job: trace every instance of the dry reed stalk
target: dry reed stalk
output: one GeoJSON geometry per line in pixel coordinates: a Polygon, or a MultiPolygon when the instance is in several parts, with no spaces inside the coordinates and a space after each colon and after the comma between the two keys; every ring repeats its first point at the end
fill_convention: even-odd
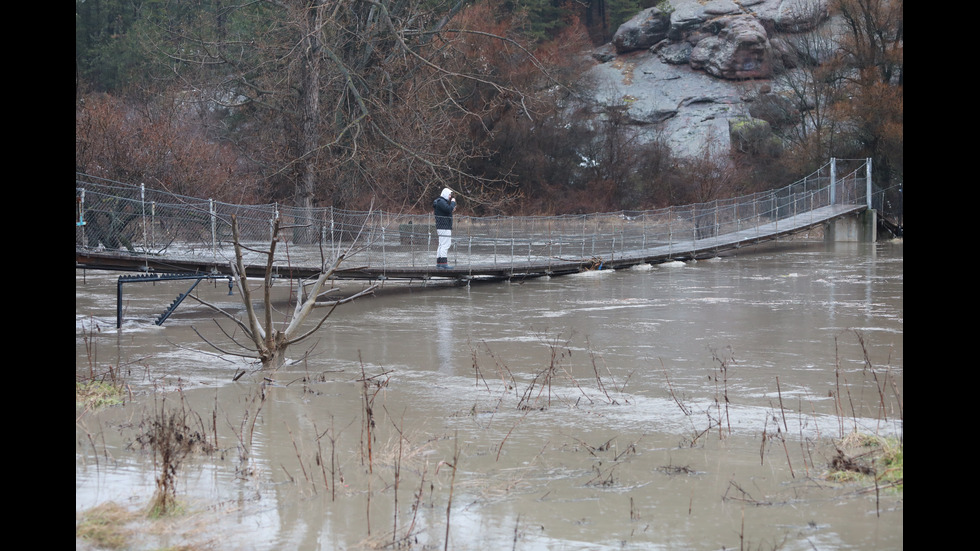
{"type": "Polygon", "coordinates": [[[510,390],[516,390],[517,384],[512,372],[506,364],[500,361],[498,357],[493,352],[484,340],[483,344],[487,353],[494,362],[495,367],[505,389],[510,390]]]}
{"type": "Polygon", "coordinates": [[[218,394],[216,390],[214,397],[214,407],[212,411],[212,427],[214,444],[217,449],[218,446],[217,424],[218,410],[219,407],[218,402],[218,394]]]}
{"type": "MultiPolygon", "coordinates": [[[[336,457],[336,443],[337,437],[335,432],[333,416],[331,414],[331,427],[322,434],[318,432],[316,437],[319,447],[319,442],[324,436],[328,436],[331,445],[330,454],[330,482],[329,486],[331,493],[331,501],[335,501],[337,484],[336,483],[337,470],[336,457]]],[[[341,476],[341,481],[343,481],[342,474],[341,476]]],[[[350,424],[353,424],[353,419],[350,424]]]]}
{"type": "MultiPolygon", "coordinates": [[[[99,452],[97,447],[96,440],[81,419],[76,419],[76,426],[82,429],[85,433],[87,438],[93,449],[93,456],[95,459],[97,470],[100,466],[99,461],[99,452]]],[[[107,463],[109,462],[109,455],[105,440],[104,432],[100,426],[99,435],[102,441],[103,450],[102,453],[106,459],[107,463]]]]}
{"type": "Polygon", "coordinates": [[[512,551],[516,551],[517,547],[517,543],[519,539],[520,533],[519,527],[520,525],[520,514],[519,512],[515,521],[514,532],[512,546],[512,551]]]}
{"type": "Polygon", "coordinates": [[[764,465],[765,447],[767,437],[768,415],[763,429],[762,434],[760,449],[760,465],[764,465]]]}
{"type": "Polygon", "coordinates": [[[471,344],[471,351],[472,367],[473,367],[476,379],[476,386],[479,386],[480,381],[482,380],[488,392],[490,392],[489,386],[482,374],[481,370],[480,372],[477,351],[471,344]]]}
{"type": "Polygon", "coordinates": [[[883,386],[878,380],[877,373],[870,359],[868,350],[864,339],[864,335],[855,329],[854,331],[858,342],[862,350],[865,366],[865,370],[870,371],[875,382],[879,397],[879,415],[883,414],[886,415],[885,419],[887,422],[887,415],[884,413],[886,408],[883,386]]]}
{"type": "MultiPolygon", "coordinates": [[[[806,446],[804,452],[805,457],[809,459],[809,465],[816,468],[817,463],[813,456],[814,449],[818,446],[822,436],[821,430],[818,421],[818,417],[813,398],[809,396],[809,390],[807,390],[807,400],[810,406],[810,421],[812,421],[814,427],[815,437],[806,437],[806,446]]],[[[802,410],[802,405],[800,409],[802,410]]]]}
{"type": "MultiPolygon", "coordinates": [[[[727,377],[728,361],[735,361],[731,354],[731,350],[729,346],[729,358],[724,360],[718,357],[717,353],[712,349],[713,359],[719,363],[719,370],[722,375],[722,396],[724,404],[724,417],[728,426],[728,434],[731,435],[732,431],[730,423],[729,408],[730,401],[728,396],[727,381],[727,377]]],[[[720,404],[719,407],[719,438],[723,438],[722,432],[721,419],[722,414],[720,404]]],[[[716,391],[717,393],[718,376],[715,377],[716,391]]],[[[719,400],[716,397],[716,402],[719,400]]]]}
{"type": "Polygon", "coordinates": [[[896,398],[896,402],[898,406],[899,410],[900,419],[904,420],[903,407],[902,399],[897,387],[897,384],[893,378],[891,385],[896,398]]]}
{"type": "Polygon", "coordinates": [[[379,382],[375,382],[376,388],[374,392],[369,396],[368,390],[369,386],[369,382],[373,381],[376,377],[387,375],[388,372],[383,372],[377,376],[368,377],[365,373],[363,361],[361,364],[361,370],[362,378],[358,381],[362,383],[362,395],[364,410],[364,414],[362,426],[362,440],[361,444],[362,454],[362,465],[363,463],[364,434],[367,433],[367,452],[369,473],[373,473],[373,440],[374,438],[372,429],[376,426],[373,413],[373,408],[374,400],[381,389],[386,383],[379,382]]]}
{"type": "Polygon", "coordinates": [[[781,393],[781,389],[778,376],[776,377],[777,391],[779,400],[780,412],[784,427],[785,432],[782,434],[781,438],[786,456],[788,465],[791,473],[791,477],[795,478],[795,474],[792,465],[786,441],[786,435],[788,435],[788,426],[785,417],[785,411],[783,405],[781,393]]]}
{"type": "Polygon", "coordinates": [[[805,476],[809,478],[809,465],[807,461],[807,448],[805,444],[808,440],[805,436],[803,431],[804,423],[802,417],[802,401],[800,398],[798,411],[799,413],[798,419],[799,419],[798,425],[799,431],[799,442],[801,450],[801,455],[805,472],[805,476]]]}
{"type": "MultiPolygon", "coordinates": [[[[612,403],[616,403],[615,400],[611,399],[605,389],[605,385],[600,378],[595,361],[597,357],[592,347],[591,342],[587,339],[586,341],[589,348],[590,356],[596,376],[598,385],[603,392],[610,399],[612,403]]],[[[627,376],[622,385],[616,388],[615,378],[604,361],[602,361],[608,376],[613,382],[613,387],[621,394],[625,392],[625,388],[628,381],[632,375],[632,372],[627,376]]],[[[603,360],[600,356],[598,360],[603,360]]]]}
{"type": "Polygon", "coordinates": [[[265,386],[265,381],[260,386],[257,392],[252,394],[248,401],[249,405],[254,405],[259,402],[253,414],[250,414],[248,404],[245,409],[240,424],[240,430],[236,431],[232,426],[232,430],[235,434],[238,440],[239,464],[236,471],[239,476],[248,477],[252,472],[250,465],[250,453],[254,436],[255,424],[266,399],[265,386]]]}
{"type": "Polygon", "coordinates": [[[528,414],[530,410],[525,410],[523,414],[519,420],[515,423],[507,433],[499,445],[495,461],[499,461],[500,454],[502,450],[504,444],[511,434],[516,427],[521,424],[528,414]]]}
{"type": "Polygon", "coordinates": [[[691,423],[692,435],[690,446],[693,447],[700,438],[706,434],[711,428],[710,414],[709,417],[709,425],[699,433],[692,417],[693,413],[690,408],[684,405],[675,394],[666,369],[661,358],[660,361],[663,372],[668,386],[668,390],[671,397],[691,423]]]}
{"type": "Polygon", "coordinates": [[[597,385],[597,388],[606,396],[607,400],[612,403],[614,401],[609,395],[603,383],[597,367],[596,358],[595,354],[590,345],[589,346],[589,351],[591,362],[597,385]]]}
{"type": "Polygon", "coordinates": [[[284,421],[284,425],[288,434],[289,434],[298,461],[305,478],[307,482],[311,484],[315,495],[317,493],[315,485],[310,478],[306,470],[301,454],[299,450],[295,439],[292,432],[288,425],[284,421]]]}
{"type": "MultiPolygon", "coordinates": [[[[398,426],[394,425],[394,421],[391,421],[398,435],[398,452],[396,460],[394,463],[394,480],[393,503],[393,522],[392,543],[396,543],[398,522],[398,491],[400,479],[400,474],[402,455],[402,447],[404,439],[402,428],[398,426]]],[[[402,418],[402,426],[404,422],[404,412],[402,418]]]]}
{"type": "Polygon", "coordinates": [[[843,415],[843,406],[841,401],[840,374],[840,368],[839,347],[836,335],[835,338],[835,390],[834,395],[835,411],[838,421],[838,429],[839,431],[838,438],[844,438],[843,415]]]}
{"type": "Polygon", "coordinates": [[[313,424],[317,448],[316,457],[316,462],[320,465],[325,485],[325,491],[332,491],[332,484],[328,483],[325,462],[323,458],[320,442],[319,431],[314,420],[313,424]]]}
{"type": "Polygon", "coordinates": [[[730,480],[729,485],[722,497],[723,501],[733,500],[736,501],[745,502],[756,505],[772,505],[773,501],[761,501],[754,498],[739,485],[734,480],[730,480]],[[729,496],[727,492],[733,488],[739,492],[740,496],[729,496]]]}
{"type": "Polygon", "coordinates": [[[366,502],[365,517],[368,537],[371,535],[371,508],[372,486],[372,477],[368,477],[367,482],[366,502]]]}
{"type": "Polygon", "coordinates": [[[362,455],[362,465],[363,463],[364,433],[367,432],[367,452],[369,473],[373,472],[372,453],[372,447],[371,428],[374,422],[371,408],[371,404],[368,397],[368,380],[364,371],[364,366],[362,361],[361,364],[362,400],[364,415],[362,422],[362,439],[361,443],[362,455]]]}
{"type": "MultiPolygon", "coordinates": [[[[854,406],[853,398],[851,397],[846,375],[843,375],[840,368],[840,363],[838,337],[835,335],[835,371],[837,375],[837,383],[838,401],[841,395],[840,392],[840,380],[843,378],[844,389],[847,395],[851,410],[851,415],[854,427],[852,428],[855,433],[858,429],[856,410],[854,406]]],[[[839,402],[838,410],[840,430],[840,438],[844,438],[845,434],[843,426],[844,418],[843,404],[839,402]]]]}
{"type": "MultiPolygon", "coordinates": [[[[568,379],[579,391],[586,400],[588,400],[589,404],[594,404],[594,400],[588,396],[588,395],[569,370],[562,365],[562,370],[565,374],[568,379]]],[[[577,406],[582,397],[576,400],[576,404],[577,406]]],[[[602,390],[601,379],[599,383],[600,390],[602,390]]]]}
{"type": "Polygon", "coordinates": [[[403,538],[407,540],[410,536],[416,523],[418,512],[421,507],[421,503],[424,492],[425,476],[427,472],[428,465],[428,461],[426,461],[423,467],[419,485],[418,491],[415,495],[415,501],[413,507],[413,513],[412,520],[403,538]]]}
{"type": "Polygon", "coordinates": [[[528,409],[532,408],[531,402],[536,403],[546,390],[547,392],[546,408],[551,406],[552,392],[552,381],[562,360],[566,357],[566,352],[558,353],[558,348],[555,342],[548,343],[550,354],[550,361],[548,366],[534,377],[526,389],[518,404],[518,409],[528,409]],[[542,378],[537,394],[532,400],[531,398],[535,387],[542,378]]]}
{"type": "Polygon", "coordinates": [[[444,547],[444,551],[448,551],[449,547],[450,521],[451,510],[454,488],[454,483],[459,460],[458,439],[458,432],[454,437],[454,446],[453,463],[449,465],[452,469],[452,474],[450,484],[449,497],[447,502],[446,517],[446,525],[444,547]]]}
{"type": "Polygon", "coordinates": [[[667,383],[669,393],[671,397],[681,410],[685,416],[691,416],[691,411],[683,404],[682,404],[675,394],[673,387],[671,383],[662,359],[661,357],[660,360],[661,366],[664,373],[665,379],[667,383]]]}
{"type": "Polygon", "coordinates": [[[95,366],[97,362],[97,349],[94,334],[96,325],[93,320],[89,325],[89,331],[82,334],[89,366],[89,374],[90,380],[95,380],[96,376],[95,371],[95,366]]]}
{"type": "Polygon", "coordinates": [[[742,507],[741,512],[741,523],[739,535],[740,545],[740,551],[744,551],[744,522],[745,518],[744,513],[744,507],[742,507]]]}

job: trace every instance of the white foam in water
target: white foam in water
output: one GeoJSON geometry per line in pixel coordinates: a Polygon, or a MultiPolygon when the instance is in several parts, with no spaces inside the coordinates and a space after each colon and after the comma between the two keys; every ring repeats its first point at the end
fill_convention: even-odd
{"type": "Polygon", "coordinates": [[[615,270],[609,269],[603,269],[601,270],[588,270],[580,272],[569,274],[569,276],[574,277],[599,277],[607,275],[615,272],[615,270]]]}

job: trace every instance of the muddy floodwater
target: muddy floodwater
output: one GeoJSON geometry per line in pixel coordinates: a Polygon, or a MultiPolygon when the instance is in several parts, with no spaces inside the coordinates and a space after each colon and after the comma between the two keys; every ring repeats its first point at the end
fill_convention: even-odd
{"type": "MultiPolygon", "coordinates": [[[[777,243],[717,259],[522,281],[454,287],[387,284],[380,294],[338,307],[315,335],[289,350],[290,364],[271,374],[233,353],[244,339],[241,329],[190,298],[160,327],[153,323],[189,281],[125,284],[121,328],[116,328],[117,273],[76,271],[76,380],[109,379],[125,385],[124,405],[76,410],[76,527],[87,512],[110,503],[140,513],[154,500],[161,463],[145,437],[152,424],[176,410],[200,445],[178,463],[174,477],[179,513],[162,518],[134,517],[127,549],[337,550],[350,549],[559,550],[634,549],[675,550],[766,549],[803,550],[878,550],[903,548],[904,495],[893,488],[827,478],[837,441],[853,433],[903,438],[903,242],[870,244],[777,243]]],[[[220,279],[200,283],[193,293],[230,313],[241,314],[241,302],[220,279]]],[[[284,280],[276,286],[275,319],[285,319],[291,284],[284,280]]],[[[312,328],[326,312],[319,308],[307,323],[312,328]]],[[[93,545],[76,538],[79,550],[93,545]]]]}

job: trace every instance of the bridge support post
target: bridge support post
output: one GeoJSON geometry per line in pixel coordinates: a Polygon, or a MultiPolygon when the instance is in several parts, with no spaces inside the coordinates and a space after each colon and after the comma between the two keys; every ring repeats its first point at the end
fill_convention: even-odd
{"type": "Polygon", "coordinates": [[[838,218],[827,223],[825,230],[825,242],[877,242],[877,217],[875,209],[867,209],[854,215],[838,218]]]}

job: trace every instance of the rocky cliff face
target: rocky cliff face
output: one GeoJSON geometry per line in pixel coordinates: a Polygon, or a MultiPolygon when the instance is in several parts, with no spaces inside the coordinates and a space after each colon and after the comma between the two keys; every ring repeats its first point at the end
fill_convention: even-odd
{"type": "Polygon", "coordinates": [[[828,21],[827,0],[665,0],[657,6],[642,11],[619,28],[612,41],[592,53],[597,64],[589,71],[597,83],[597,100],[604,111],[625,109],[629,121],[636,126],[641,135],[663,134],[677,156],[693,156],[709,150],[722,155],[730,150],[730,123],[749,119],[748,105],[758,94],[771,91],[771,80],[777,72],[793,65],[793,53],[784,37],[790,34],[810,32],[828,21]]]}

